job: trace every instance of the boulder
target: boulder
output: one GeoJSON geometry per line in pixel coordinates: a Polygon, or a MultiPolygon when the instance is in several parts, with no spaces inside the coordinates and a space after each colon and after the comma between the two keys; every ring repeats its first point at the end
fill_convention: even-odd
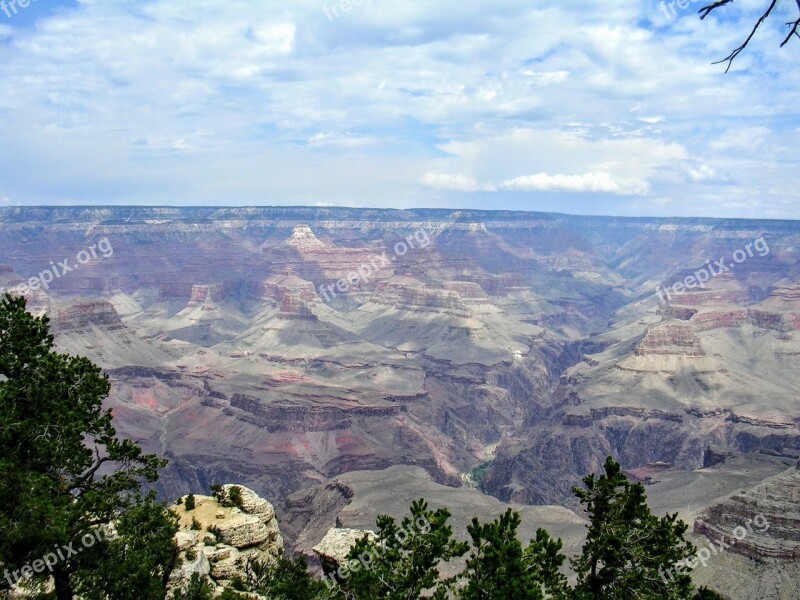
{"type": "Polygon", "coordinates": [[[221,503],[212,496],[195,495],[195,509],[186,511],[185,503],[173,505],[171,509],[179,518],[179,530],[176,535],[176,541],[184,562],[170,576],[170,589],[182,589],[194,573],[198,573],[212,583],[218,591],[228,582],[240,577],[245,577],[249,562],[271,563],[283,555],[283,541],[272,504],[258,496],[255,492],[243,486],[224,485],[223,488],[229,498],[231,489],[238,486],[241,496],[240,506],[234,506],[229,502],[221,503]],[[192,529],[192,523],[199,524],[200,530],[192,529]]]}
{"type": "Polygon", "coordinates": [[[344,563],[351,547],[366,534],[370,540],[376,539],[377,535],[372,530],[361,530],[345,528],[332,528],[326,534],[320,542],[312,549],[320,558],[321,563],[329,567],[338,566],[344,563]]]}

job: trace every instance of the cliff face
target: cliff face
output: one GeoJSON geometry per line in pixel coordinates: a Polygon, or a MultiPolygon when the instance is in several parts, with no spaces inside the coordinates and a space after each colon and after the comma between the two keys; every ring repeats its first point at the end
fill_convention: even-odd
{"type": "Polygon", "coordinates": [[[82,331],[94,326],[110,330],[122,328],[123,324],[113,305],[106,300],[80,300],[51,312],[52,329],[54,333],[63,333],[73,331],[82,331]]]}
{"type": "Polygon", "coordinates": [[[636,349],[636,355],[643,356],[676,355],[686,357],[699,357],[705,355],[698,338],[694,333],[692,327],[682,322],[674,322],[649,329],[636,349]]]}
{"type": "Polygon", "coordinates": [[[694,531],[717,543],[721,541],[730,545],[730,551],[755,559],[772,559],[783,562],[792,562],[800,559],[800,465],[732,496],[725,500],[706,509],[694,522],[694,531]]]}
{"type": "Polygon", "coordinates": [[[766,452],[791,456],[800,449],[800,368],[800,226],[795,222],[625,219],[485,211],[256,208],[241,209],[105,208],[9,209],[0,211],[0,285],[33,277],[57,258],[74,256],[104,236],[114,247],[113,255],[86,262],[30,297],[33,307],[51,314],[60,347],[90,357],[110,372],[114,385],[109,402],[121,432],[171,460],[159,490],[170,498],[219,480],[239,480],[276,501],[354,470],[419,465],[438,483],[459,487],[465,474],[487,462],[483,488],[499,498],[530,502],[564,502],[583,474],[598,469],[609,453],[631,470],[662,460],[689,471],[705,464],[708,445],[733,454],[766,452]],[[727,257],[761,235],[769,244],[769,254],[752,256],[696,289],[658,294],[706,266],[708,257],[727,257]]]}

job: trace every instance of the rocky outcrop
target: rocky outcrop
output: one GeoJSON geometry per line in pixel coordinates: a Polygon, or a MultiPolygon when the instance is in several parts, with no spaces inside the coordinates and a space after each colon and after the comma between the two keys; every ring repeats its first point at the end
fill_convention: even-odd
{"type": "Polygon", "coordinates": [[[705,355],[700,343],[691,326],[683,322],[674,322],[649,329],[636,349],[636,355],[642,356],[655,355],[676,355],[690,357],[701,357],[705,355]]]}
{"type": "Polygon", "coordinates": [[[794,467],[753,487],[733,495],[725,500],[706,509],[694,522],[694,531],[704,535],[715,542],[723,542],[730,545],[730,551],[760,560],[797,561],[800,557],[800,467],[794,467]]]}
{"type": "Polygon", "coordinates": [[[475,302],[482,303],[488,301],[488,297],[479,284],[473,282],[461,281],[450,281],[443,284],[444,290],[455,292],[466,305],[475,302]]]}
{"type": "Polygon", "coordinates": [[[667,319],[676,319],[684,321],[690,320],[693,316],[697,314],[697,309],[687,307],[671,305],[662,305],[659,309],[659,313],[667,319]]]}
{"type": "Polygon", "coordinates": [[[286,274],[273,276],[269,278],[262,283],[258,292],[259,297],[273,301],[280,307],[279,317],[284,319],[317,320],[317,318],[311,311],[308,304],[312,302],[318,302],[319,298],[312,282],[299,278],[290,268],[286,274]]]}
{"type": "Polygon", "coordinates": [[[315,250],[327,247],[327,245],[318,239],[312,230],[308,225],[296,225],[290,238],[284,244],[285,247],[291,247],[302,251],[309,250],[315,250]]]}
{"type": "MultiPolygon", "coordinates": [[[[446,289],[437,289],[428,287],[410,277],[399,277],[378,285],[376,292],[371,301],[378,304],[384,304],[400,310],[422,313],[442,313],[457,317],[468,318],[473,315],[463,301],[459,293],[446,289]]],[[[477,289],[470,288],[470,292],[479,298],[477,289]]]]}
{"type": "Polygon", "coordinates": [[[359,417],[382,418],[399,415],[407,410],[404,405],[384,406],[301,406],[263,402],[257,398],[241,394],[234,394],[230,401],[230,406],[244,411],[258,419],[258,423],[264,430],[273,432],[278,431],[308,432],[313,431],[329,431],[348,428],[352,423],[352,419],[359,417]]]}
{"type": "Polygon", "coordinates": [[[213,284],[209,285],[192,285],[191,296],[188,305],[189,307],[193,307],[207,305],[213,305],[215,301],[223,300],[224,296],[224,289],[222,285],[218,284],[213,284]]]}
{"type": "Polygon", "coordinates": [[[749,311],[748,312],[748,322],[759,328],[773,330],[781,331],[785,328],[784,323],[784,318],[782,314],[761,310],[754,309],[749,311]]]}
{"type": "Polygon", "coordinates": [[[737,327],[747,321],[748,311],[744,309],[733,308],[729,309],[703,312],[695,315],[691,320],[691,322],[697,332],[725,328],[737,327]]]}
{"type": "Polygon", "coordinates": [[[221,504],[215,497],[195,495],[195,509],[186,510],[186,497],[181,498],[181,504],[172,505],[171,510],[180,517],[180,529],[176,535],[176,540],[183,562],[170,576],[170,589],[181,589],[195,573],[211,582],[219,591],[237,578],[245,577],[250,561],[265,564],[273,562],[283,554],[283,541],[272,504],[261,498],[253,491],[243,486],[225,485],[223,489],[229,499],[232,488],[240,488],[241,503],[235,507],[228,501],[221,504]]]}
{"type": "Polygon", "coordinates": [[[95,326],[107,329],[120,329],[123,325],[119,315],[111,303],[104,300],[81,300],[72,303],[64,308],[59,308],[52,312],[50,316],[54,333],[62,333],[70,331],[80,331],[95,326]]]}
{"type": "Polygon", "coordinates": [[[366,536],[371,540],[377,539],[375,532],[368,530],[361,530],[345,528],[331,528],[319,543],[313,547],[313,551],[318,556],[325,571],[329,572],[334,570],[346,563],[348,554],[352,546],[358,541],[362,539],[366,536]]]}

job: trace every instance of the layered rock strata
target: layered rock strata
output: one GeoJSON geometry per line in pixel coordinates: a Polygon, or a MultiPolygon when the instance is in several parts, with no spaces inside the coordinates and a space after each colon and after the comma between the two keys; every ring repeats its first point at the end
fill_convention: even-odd
{"type": "Polygon", "coordinates": [[[186,497],[182,498],[182,503],[174,505],[169,509],[179,516],[180,529],[176,535],[176,540],[183,562],[170,576],[170,589],[182,589],[196,572],[220,591],[238,578],[246,578],[249,564],[253,562],[270,564],[283,555],[283,541],[272,504],[261,498],[248,487],[229,485],[221,486],[229,498],[232,487],[239,487],[242,503],[238,506],[220,503],[215,497],[195,495],[195,509],[186,510],[186,497]]]}

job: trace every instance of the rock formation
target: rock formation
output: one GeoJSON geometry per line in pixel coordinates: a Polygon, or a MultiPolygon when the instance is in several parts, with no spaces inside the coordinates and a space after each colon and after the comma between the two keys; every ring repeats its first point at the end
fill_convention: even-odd
{"type": "Polygon", "coordinates": [[[308,225],[298,225],[295,226],[290,239],[285,242],[283,246],[296,248],[301,251],[315,250],[325,248],[326,244],[319,240],[308,225]]]}
{"type": "Polygon", "coordinates": [[[570,502],[570,489],[612,453],[629,471],[648,477],[648,464],[664,461],[674,465],[673,471],[650,475],[655,482],[676,472],[688,478],[706,464],[724,468],[727,457],[792,456],[800,450],[800,278],[800,227],[796,222],[602,218],[516,212],[425,209],[407,211],[333,208],[0,208],[0,263],[13,265],[0,273],[0,282],[33,277],[56,258],[73,256],[104,235],[114,244],[114,257],[87,263],[58,279],[39,304],[52,316],[58,347],[93,359],[111,375],[114,387],[108,401],[120,433],[171,459],[158,485],[161,496],[173,498],[212,480],[238,481],[279,502],[315,485],[323,488],[350,472],[407,466],[422,469],[438,484],[459,487],[470,472],[487,463],[482,488],[499,499],[541,503],[570,502]],[[754,256],[695,290],[660,299],[656,289],[685,279],[712,257],[724,257],[763,234],[770,244],[769,256],[754,256]],[[99,304],[69,306],[77,294],[99,304]],[[405,248],[424,237],[431,243],[405,248]]]}
{"type": "Polygon", "coordinates": [[[372,540],[376,539],[376,533],[370,530],[361,530],[346,528],[331,528],[317,545],[313,547],[313,552],[318,556],[325,572],[330,572],[334,571],[347,562],[347,556],[351,547],[365,536],[372,540]]]}
{"type": "Polygon", "coordinates": [[[771,559],[790,562],[800,560],[800,465],[766,480],[757,485],[733,495],[725,500],[706,509],[694,522],[694,531],[704,535],[714,542],[723,541],[730,546],[729,551],[760,560],[771,559]]]}
{"type": "Polygon", "coordinates": [[[182,588],[196,572],[220,590],[238,578],[246,578],[249,563],[253,561],[265,564],[272,563],[283,554],[283,542],[273,506],[250,489],[243,486],[223,485],[223,489],[229,498],[231,488],[239,487],[242,503],[238,506],[222,504],[213,496],[195,495],[195,509],[186,511],[185,496],[180,504],[172,505],[171,510],[179,516],[180,529],[176,535],[176,539],[183,563],[170,576],[170,587],[174,589],[182,588]]]}
{"type": "Polygon", "coordinates": [[[59,308],[50,314],[54,333],[63,333],[73,331],[81,331],[94,326],[106,329],[120,329],[124,326],[120,317],[111,303],[106,300],[80,300],[72,303],[63,308],[59,308]]]}

